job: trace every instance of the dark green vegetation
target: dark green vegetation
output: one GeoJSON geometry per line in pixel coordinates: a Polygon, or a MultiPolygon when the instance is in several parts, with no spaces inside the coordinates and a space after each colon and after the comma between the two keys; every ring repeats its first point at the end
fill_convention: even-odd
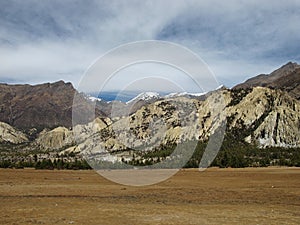
{"type": "Polygon", "coordinates": [[[0,163],[0,168],[12,168],[21,169],[27,167],[32,167],[36,169],[70,169],[74,170],[81,169],[91,169],[91,168],[88,163],[84,160],[79,160],[75,159],[74,161],[67,161],[67,160],[63,158],[61,159],[56,159],[52,161],[53,160],[47,159],[42,159],[44,160],[33,162],[35,161],[24,161],[6,160],[2,160],[0,163]]]}
{"type": "Polygon", "coordinates": [[[33,166],[37,169],[77,169],[91,169],[91,168],[85,160],[79,160],[75,159],[74,161],[66,161],[63,159],[55,159],[53,162],[49,159],[45,159],[41,161],[39,161],[33,166]]]}
{"type": "MultiPolygon", "coordinates": [[[[223,168],[230,167],[234,168],[251,167],[281,166],[293,166],[300,167],[300,148],[287,148],[277,147],[263,148],[259,148],[253,145],[246,143],[233,143],[232,141],[224,140],[223,144],[220,150],[211,165],[223,168]]],[[[165,151],[159,150],[152,151],[145,154],[139,159],[134,159],[128,163],[137,166],[145,166],[165,160],[169,156],[165,153],[171,154],[175,147],[173,144],[169,146],[164,146],[165,151]]],[[[202,142],[199,142],[195,150],[193,155],[190,160],[186,163],[185,168],[195,168],[199,167],[200,162],[204,152],[207,144],[202,142]]]]}
{"type": "Polygon", "coordinates": [[[91,168],[88,163],[84,160],[79,160],[75,159],[74,161],[68,161],[64,159],[51,160],[49,159],[43,159],[43,160],[35,162],[31,161],[24,161],[6,160],[2,160],[0,163],[0,168],[12,168],[21,169],[27,167],[32,167],[36,169],[74,169],[72,170],[81,169],[91,169],[91,168]]]}
{"type": "MultiPolygon", "coordinates": [[[[235,144],[229,143],[225,141],[222,146],[216,157],[210,166],[215,166],[224,168],[229,167],[235,168],[248,167],[255,167],[278,166],[293,166],[300,167],[300,148],[281,148],[277,147],[263,148],[262,149],[246,143],[239,143],[235,144]]],[[[197,147],[193,156],[186,165],[187,168],[198,167],[203,154],[205,150],[206,145],[200,142],[197,147]]]]}

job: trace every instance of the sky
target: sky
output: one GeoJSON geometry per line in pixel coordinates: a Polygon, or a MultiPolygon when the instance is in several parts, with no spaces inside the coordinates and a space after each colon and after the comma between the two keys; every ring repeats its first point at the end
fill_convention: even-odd
{"type": "MultiPolygon", "coordinates": [[[[219,84],[231,87],[253,76],[263,73],[269,73],[290,61],[300,63],[300,1],[294,0],[264,0],[238,1],[230,0],[226,1],[216,0],[155,0],[149,1],[129,0],[125,1],[77,0],[25,0],[0,0],[0,83],[27,83],[32,84],[62,80],[71,82],[77,88],[83,76],[95,60],[113,48],[129,42],[145,40],[156,40],[169,41],[184,46],[197,54],[209,67],[214,74],[219,84]]],[[[107,90],[115,90],[123,86],[130,87],[125,81],[119,80],[115,84],[108,85],[107,90]]],[[[167,85],[158,85],[154,82],[148,82],[148,89],[164,89],[167,85]]],[[[189,85],[188,81],[183,80],[179,83],[189,85]]],[[[171,68],[163,71],[173,72],[171,68]]],[[[166,72],[165,77],[172,76],[166,72]]],[[[185,90],[189,91],[188,86],[185,90]]]]}

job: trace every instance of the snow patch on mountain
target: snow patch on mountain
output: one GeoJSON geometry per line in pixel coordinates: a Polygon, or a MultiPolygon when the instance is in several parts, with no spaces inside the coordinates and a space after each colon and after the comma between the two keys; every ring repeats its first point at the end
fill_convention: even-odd
{"type": "MultiPolygon", "coordinates": [[[[189,96],[199,97],[200,96],[206,95],[208,92],[193,93],[191,92],[174,92],[176,93],[171,93],[167,95],[164,96],[164,98],[172,98],[176,97],[189,96]]],[[[226,87],[223,85],[218,86],[215,90],[220,90],[226,87]]]]}
{"type": "Polygon", "coordinates": [[[142,93],[141,93],[132,99],[126,102],[126,104],[131,104],[129,103],[135,102],[140,100],[147,101],[154,99],[158,99],[160,96],[160,94],[156,92],[144,92],[142,93]]]}
{"type": "Polygon", "coordinates": [[[202,96],[206,94],[207,94],[207,92],[199,93],[192,93],[186,92],[183,92],[179,93],[171,93],[163,97],[167,98],[171,98],[185,96],[193,96],[197,97],[202,96]]]}
{"type": "Polygon", "coordinates": [[[99,102],[103,100],[101,99],[96,97],[90,96],[88,96],[88,99],[93,102],[99,102]]]}

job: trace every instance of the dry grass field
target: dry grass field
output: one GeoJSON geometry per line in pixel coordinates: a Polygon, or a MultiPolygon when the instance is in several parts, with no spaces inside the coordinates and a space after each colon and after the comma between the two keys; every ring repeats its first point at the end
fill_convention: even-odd
{"type": "Polygon", "coordinates": [[[223,169],[211,168],[203,172],[196,170],[182,170],[170,179],[155,185],[140,187],[125,186],[113,183],[103,178],[93,171],[52,171],[28,169],[17,170],[13,169],[0,169],[0,224],[131,224],[229,224],[300,224],[300,169],[294,168],[265,168],[223,169]]]}

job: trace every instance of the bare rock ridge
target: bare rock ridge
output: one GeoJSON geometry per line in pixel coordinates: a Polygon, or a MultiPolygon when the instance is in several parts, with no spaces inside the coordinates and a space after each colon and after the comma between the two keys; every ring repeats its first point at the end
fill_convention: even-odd
{"type": "Polygon", "coordinates": [[[233,89],[242,89],[255,87],[259,86],[263,87],[267,87],[275,89],[279,89],[287,92],[293,97],[299,100],[300,98],[300,66],[299,64],[290,62],[285,65],[281,67],[273,72],[269,74],[262,74],[255,77],[249,79],[243,83],[241,84],[236,85],[233,89]]]}
{"type": "MultiPolygon", "coordinates": [[[[16,85],[0,84],[0,115],[1,121],[11,125],[12,126],[21,129],[29,129],[34,128],[38,130],[41,130],[45,128],[53,128],[58,126],[71,127],[72,125],[72,110],[74,94],[77,93],[79,97],[79,104],[74,106],[79,113],[83,113],[92,106],[88,101],[75,90],[71,83],[66,83],[62,81],[59,81],[54,83],[48,83],[36,85],[16,85]]],[[[96,110],[96,115],[99,116],[104,115],[100,110],[96,110]]],[[[85,121],[78,121],[84,123],[85,121]]]]}

